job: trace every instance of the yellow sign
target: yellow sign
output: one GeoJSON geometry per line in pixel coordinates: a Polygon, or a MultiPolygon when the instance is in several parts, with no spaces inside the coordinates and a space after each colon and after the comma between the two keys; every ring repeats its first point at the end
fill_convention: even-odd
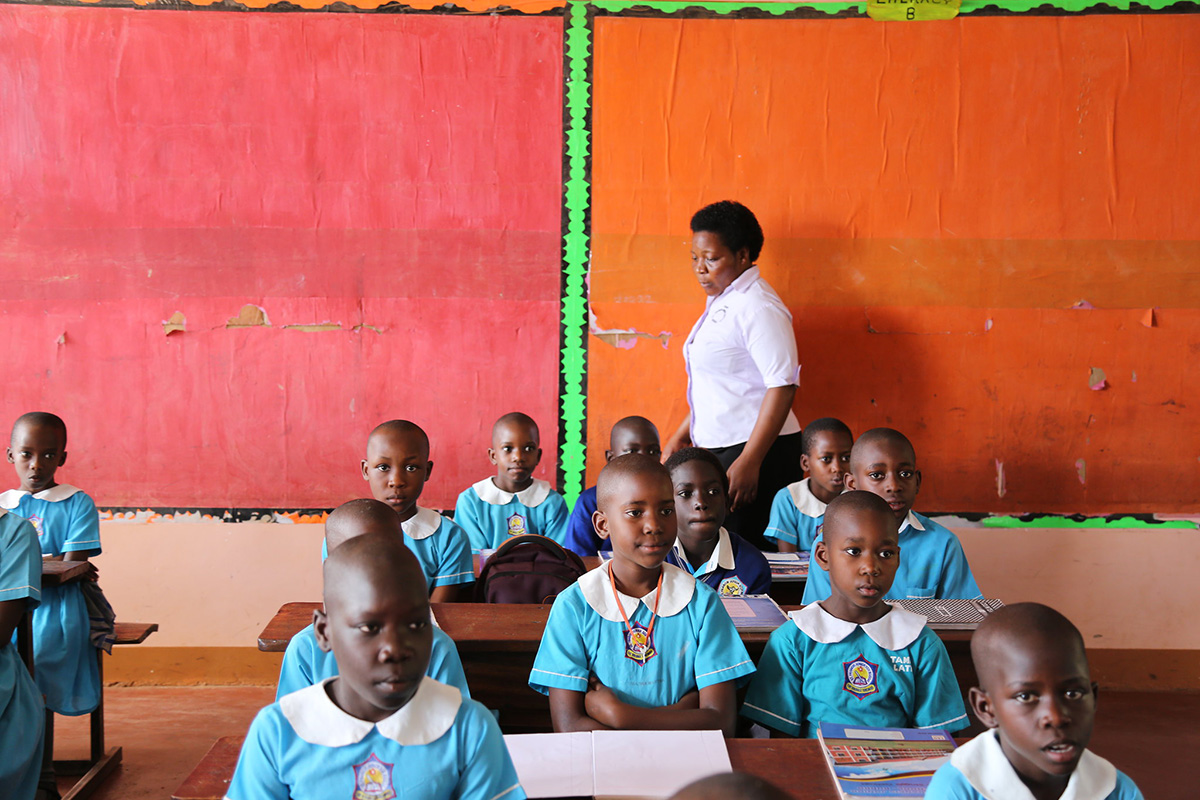
{"type": "Polygon", "coordinates": [[[871,19],[879,21],[919,21],[952,19],[958,15],[961,5],[961,0],[867,0],[867,13],[871,19]]]}

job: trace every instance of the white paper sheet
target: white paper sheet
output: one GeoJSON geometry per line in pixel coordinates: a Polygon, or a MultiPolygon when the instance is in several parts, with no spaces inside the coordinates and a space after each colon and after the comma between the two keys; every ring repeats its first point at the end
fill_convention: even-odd
{"type": "Polygon", "coordinates": [[[685,786],[703,777],[732,771],[725,741],[720,731],[596,731],[592,733],[595,782],[594,795],[598,800],[657,800],[669,797],[685,786]]]}
{"type": "Polygon", "coordinates": [[[593,741],[591,732],[578,733],[522,734],[506,735],[504,738],[523,788],[529,798],[593,797],[593,741]]]}

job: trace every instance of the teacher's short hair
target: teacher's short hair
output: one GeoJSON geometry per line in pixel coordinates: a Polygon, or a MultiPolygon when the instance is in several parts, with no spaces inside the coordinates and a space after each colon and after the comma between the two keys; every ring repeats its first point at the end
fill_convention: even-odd
{"type": "Polygon", "coordinates": [[[735,253],[745,248],[752,263],[758,259],[764,242],[764,235],[758,220],[750,209],[736,201],[724,200],[704,207],[695,213],[691,220],[691,229],[693,233],[704,231],[717,234],[725,246],[735,253]]]}

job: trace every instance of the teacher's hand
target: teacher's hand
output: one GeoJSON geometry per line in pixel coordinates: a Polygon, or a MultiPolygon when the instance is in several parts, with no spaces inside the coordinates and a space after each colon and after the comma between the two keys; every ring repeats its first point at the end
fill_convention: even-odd
{"type": "Polygon", "coordinates": [[[750,504],[756,499],[761,463],[757,461],[750,459],[743,453],[729,467],[727,471],[730,486],[729,493],[732,511],[750,504]]]}
{"type": "Polygon", "coordinates": [[[690,436],[690,416],[684,420],[682,425],[671,435],[663,445],[661,455],[661,460],[663,464],[676,452],[686,447],[690,447],[692,443],[690,436]]]}

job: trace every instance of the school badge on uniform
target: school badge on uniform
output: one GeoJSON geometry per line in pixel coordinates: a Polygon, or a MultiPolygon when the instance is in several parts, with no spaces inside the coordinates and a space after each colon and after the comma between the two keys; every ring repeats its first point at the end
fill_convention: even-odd
{"type": "Polygon", "coordinates": [[[625,656],[643,666],[656,655],[653,645],[652,637],[649,631],[639,623],[634,622],[627,630],[625,636],[626,651],[625,656]]]}
{"type": "Polygon", "coordinates": [[[355,775],[355,791],[353,795],[353,800],[390,800],[397,796],[393,788],[392,773],[393,764],[382,762],[373,752],[368,759],[353,767],[355,775]]]}
{"type": "Polygon", "coordinates": [[[521,514],[514,514],[507,519],[508,536],[513,536],[522,535],[528,533],[526,520],[521,514]]]}
{"type": "Polygon", "coordinates": [[[878,665],[866,660],[861,654],[850,662],[843,662],[845,677],[844,689],[860,699],[878,692],[877,677],[878,665]]]}
{"type": "Polygon", "coordinates": [[[719,585],[718,592],[721,597],[743,597],[747,592],[747,587],[740,579],[735,576],[722,580],[719,585]]]}
{"type": "Polygon", "coordinates": [[[39,516],[35,515],[31,515],[27,519],[32,524],[40,539],[44,534],[43,519],[39,516]]]}

